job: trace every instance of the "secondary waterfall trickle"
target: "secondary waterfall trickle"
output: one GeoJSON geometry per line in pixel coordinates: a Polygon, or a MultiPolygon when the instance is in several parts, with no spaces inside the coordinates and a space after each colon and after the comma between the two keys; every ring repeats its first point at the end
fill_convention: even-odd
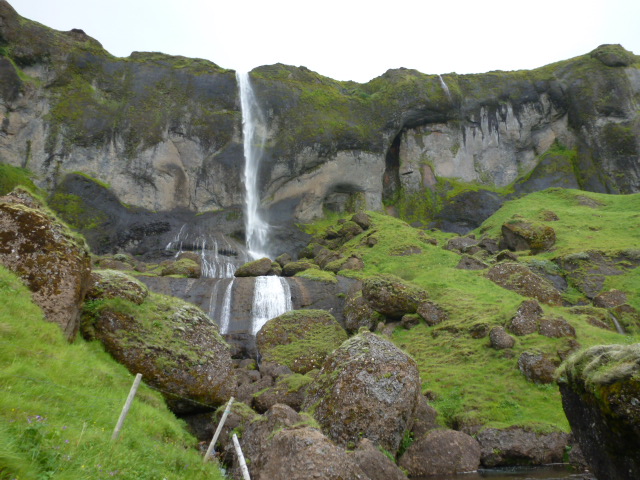
{"type": "Polygon", "coordinates": [[[441,85],[447,96],[450,101],[452,100],[452,97],[449,89],[442,76],[439,73],[438,77],[440,81],[441,85]]]}
{"type": "Polygon", "coordinates": [[[267,321],[284,313],[292,309],[290,287],[284,278],[273,276],[262,276],[256,278],[252,311],[252,334],[256,335],[262,327],[267,321]]]}
{"type": "Polygon", "coordinates": [[[262,156],[265,139],[264,129],[265,125],[264,118],[256,100],[250,81],[248,73],[238,73],[237,76],[240,92],[243,130],[243,140],[245,163],[244,177],[245,181],[245,223],[247,247],[251,256],[255,259],[268,256],[269,224],[262,218],[260,210],[260,195],[258,182],[260,162],[262,156]]]}

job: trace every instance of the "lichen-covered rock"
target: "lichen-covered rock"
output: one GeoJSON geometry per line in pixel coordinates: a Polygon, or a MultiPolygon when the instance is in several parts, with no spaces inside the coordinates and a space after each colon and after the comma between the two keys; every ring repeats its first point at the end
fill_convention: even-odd
{"type": "Polygon", "coordinates": [[[412,423],[411,430],[414,439],[418,439],[423,437],[428,432],[439,427],[437,419],[438,413],[434,408],[430,406],[425,396],[424,395],[420,395],[414,414],[414,418],[412,423]]]}
{"type": "Polygon", "coordinates": [[[310,384],[303,408],[312,412],[324,432],[340,446],[354,446],[364,436],[393,454],[397,452],[405,431],[409,428],[420,396],[421,384],[416,362],[389,341],[369,332],[350,338],[327,358],[318,377],[310,384]]]}
{"type": "Polygon", "coordinates": [[[364,327],[372,331],[379,322],[383,320],[383,316],[374,310],[364,298],[361,290],[356,290],[348,295],[345,304],[344,311],[345,329],[350,333],[354,333],[359,332],[360,328],[364,327]]]}
{"type": "Polygon", "coordinates": [[[550,359],[548,355],[539,353],[523,352],[518,359],[518,367],[528,380],[540,384],[548,384],[554,382],[554,373],[559,363],[558,361],[550,359]]]}
{"type": "Polygon", "coordinates": [[[181,258],[181,259],[171,262],[162,269],[161,274],[163,276],[176,275],[191,278],[199,278],[202,274],[202,268],[197,262],[189,258],[181,258]]]}
{"type": "Polygon", "coordinates": [[[96,296],[86,308],[83,317],[83,334],[101,341],[110,354],[133,374],[142,373],[144,382],[161,391],[171,409],[177,413],[190,413],[212,409],[226,402],[236,391],[236,378],[228,345],[222,339],[214,322],[200,308],[176,298],[151,293],[140,306],[131,301],[130,288],[103,290],[103,296],[96,296]]]}
{"type": "Polygon", "coordinates": [[[360,442],[355,450],[351,454],[355,462],[367,476],[371,480],[407,480],[407,476],[403,472],[391,459],[384,454],[367,438],[363,438],[360,442]]]}
{"type": "Polygon", "coordinates": [[[499,350],[512,348],[515,344],[515,339],[507,333],[503,327],[498,326],[491,329],[489,335],[490,339],[490,343],[493,348],[499,350]]]}
{"type": "Polygon", "coordinates": [[[313,379],[308,376],[295,373],[281,376],[278,380],[272,387],[258,391],[253,396],[252,406],[257,412],[261,413],[265,412],[276,404],[282,404],[287,405],[296,411],[300,411],[308,385],[313,379]]]}
{"type": "Polygon", "coordinates": [[[468,255],[463,255],[456,267],[457,269],[470,270],[482,270],[488,268],[488,265],[476,258],[468,255]]]}
{"type": "Polygon", "coordinates": [[[416,313],[422,317],[429,326],[433,326],[438,324],[447,319],[447,315],[445,311],[440,307],[434,303],[430,301],[426,301],[419,305],[416,313]]]}
{"type": "Polygon", "coordinates": [[[282,275],[287,277],[291,277],[300,272],[313,268],[318,268],[318,265],[310,262],[304,261],[296,261],[294,262],[290,262],[285,265],[282,270],[282,275]]]}
{"type": "Polygon", "coordinates": [[[89,282],[91,260],[86,247],[83,242],[74,236],[68,228],[52,217],[33,196],[24,190],[18,189],[9,194],[0,198],[0,263],[20,276],[32,293],[34,302],[41,307],[47,320],[60,325],[67,339],[72,342],[79,329],[81,307],[89,282]]]}
{"type": "Polygon", "coordinates": [[[623,292],[619,290],[613,289],[606,292],[603,292],[593,298],[593,302],[594,306],[602,308],[613,308],[623,304],[627,303],[627,295],[623,292]]]}
{"type": "Polygon", "coordinates": [[[539,327],[539,320],[544,312],[536,300],[526,300],[521,303],[513,318],[509,321],[508,329],[514,334],[520,336],[531,334],[537,332],[539,327]]]}
{"type": "Polygon", "coordinates": [[[400,459],[399,466],[407,471],[410,477],[432,475],[443,475],[476,471],[480,464],[481,449],[477,441],[472,437],[462,432],[443,429],[429,432],[426,436],[414,442],[407,450],[400,459]]]}
{"type": "Polygon", "coordinates": [[[571,357],[558,371],[558,382],[562,396],[563,407],[572,429],[586,460],[594,474],[599,478],[610,480],[626,480],[640,478],[640,385],[640,344],[631,345],[612,345],[592,347],[571,357]]]}
{"type": "Polygon", "coordinates": [[[454,237],[448,240],[445,249],[453,251],[457,251],[460,253],[468,253],[473,247],[477,247],[480,241],[470,236],[465,237],[454,237]]]}
{"type": "Polygon", "coordinates": [[[572,337],[576,336],[575,328],[565,319],[561,317],[545,316],[540,319],[539,324],[539,334],[551,338],[572,337]]]}
{"type": "Polygon", "coordinates": [[[91,273],[89,290],[87,291],[86,300],[114,298],[122,298],[130,301],[138,305],[142,304],[149,293],[148,288],[140,281],[128,275],[116,270],[98,270],[91,273]]]}
{"type": "Polygon", "coordinates": [[[269,274],[272,269],[272,261],[268,258],[265,257],[254,261],[248,262],[238,268],[235,273],[235,277],[251,277],[264,276],[269,274]]]}
{"type": "Polygon", "coordinates": [[[355,223],[359,225],[363,230],[368,230],[372,226],[372,222],[371,217],[367,214],[363,212],[358,212],[352,216],[350,220],[355,223]]]}
{"type": "Polygon", "coordinates": [[[362,227],[357,223],[352,221],[348,221],[342,225],[338,233],[342,240],[345,242],[355,237],[360,234],[364,231],[362,227]]]}
{"type": "Polygon", "coordinates": [[[426,301],[428,296],[427,292],[420,288],[409,284],[403,280],[392,275],[380,275],[367,278],[363,283],[363,296],[373,309],[384,315],[394,318],[399,318],[408,313],[416,313],[420,304],[426,301]]]}
{"type": "Polygon", "coordinates": [[[481,464],[485,467],[493,467],[511,465],[540,465],[563,462],[566,448],[569,444],[569,434],[562,432],[539,433],[516,427],[505,429],[485,428],[475,436],[481,447],[481,464]]]}
{"type": "Polygon", "coordinates": [[[347,334],[331,314],[323,310],[310,310],[302,310],[290,311],[270,320],[261,328],[256,337],[257,348],[263,360],[267,362],[276,362],[290,368],[293,372],[303,374],[322,365],[327,355],[341,345],[347,338],[347,334]]]}
{"type": "Polygon", "coordinates": [[[504,262],[496,265],[491,268],[486,276],[495,283],[505,288],[524,296],[534,298],[543,303],[551,305],[562,305],[563,301],[560,293],[550,282],[534,273],[527,267],[518,263],[508,263],[504,262]]]}
{"type": "Polygon", "coordinates": [[[501,248],[507,248],[514,251],[526,250],[530,250],[533,254],[548,250],[555,244],[556,238],[555,231],[550,227],[545,225],[523,221],[516,220],[512,220],[502,225],[502,237],[500,245],[501,248]]]}

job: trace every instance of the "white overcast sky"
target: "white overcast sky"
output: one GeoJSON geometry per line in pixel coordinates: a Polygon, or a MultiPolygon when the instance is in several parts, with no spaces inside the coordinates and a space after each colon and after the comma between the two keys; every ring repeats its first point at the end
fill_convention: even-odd
{"type": "Polygon", "coordinates": [[[335,79],[365,82],[392,68],[413,68],[425,73],[478,73],[493,70],[529,69],[587,53],[602,43],[618,43],[640,55],[640,0],[438,0],[211,0],[9,0],[10,4],[23,16],[59,30],[82,29],[116,56],[127,56],[133,51],[158,51],[170,54],[206,58],[225,68],[248,70],[261,65],[280,63],[306,67],[335,79]]]}

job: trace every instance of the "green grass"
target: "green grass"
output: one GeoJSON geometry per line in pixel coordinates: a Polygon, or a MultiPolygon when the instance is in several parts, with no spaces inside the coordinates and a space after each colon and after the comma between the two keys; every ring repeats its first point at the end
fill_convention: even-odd
{"type": "Polygon", "coordinates": [[[13,190],[17,186],[23,186],[33,191],[38,191],[37,187],[31,182],[32,174],[28,169],[13,166],[8,164],[0,163],[0,196],[5,195],[13,190]]]}
{"type": "Polygon", "coordinates": [[[30,293],[13,274],[0,266],[0,360],[0,471],[0,478],[33,479],[91,479],[126,478],[147,479],[224,478],[215,464],[203,466],[201,456],[195,451],[196,441],[166,407],[158,393],[142,385],[137,395],[118,441],[111,443],[110,438],[133,379],[126,369],[111,359],[97,342],[88,343],[79,338],[73,345],[66,342],[58,326],[44,321],[41,310],[31,302],[30,293]]]}

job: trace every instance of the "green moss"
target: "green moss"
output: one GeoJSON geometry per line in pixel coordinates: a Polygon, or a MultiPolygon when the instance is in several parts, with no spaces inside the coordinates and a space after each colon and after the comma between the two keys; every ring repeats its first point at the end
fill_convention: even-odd
{"type": "Polygon", "coordinates": [[[83,230],[91,230],[99,227],[107,221],[107,217],[104,213],[98,212],[88,207],[82,198],[74,194],[56,193],[50,197],[48,202],[50,207],[56,212],[61,219],[74,229],[83,230]]]}
{"type": "Polygon", "coordinates": [[[23,186],[32,191],[39,191],[31,179],[33,175],[28,169],[13,166],[8,164],[0,163],[0,196],[5,195],[13,190],[16,186],[23,186]]]}
{"type": "Polygon", "coordinates": [[[309,269],[296,273],[295,276],[312,280],[320,281],[330,283],[337,283],[337,279],[335,273],[329,271],[321,270],[317,268],[309,268],[309,269]]]}

